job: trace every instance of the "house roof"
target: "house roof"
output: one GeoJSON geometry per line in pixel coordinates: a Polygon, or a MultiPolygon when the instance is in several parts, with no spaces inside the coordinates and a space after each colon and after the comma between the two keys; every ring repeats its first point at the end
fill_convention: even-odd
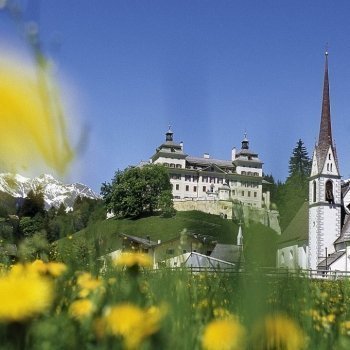
{"type": "Polygon", "coordinates": [[[344,251],[336,251],[328,256],[327,259],[322,260],[318,265],[318,269],[322,269],[322,268],[326,269],[347,252],[344,251]]]}
{"type": "Polygon", "coordinates": [[[129,240],[145,246],[150,248],[158,245],[158,243],[150,240],[146,238],[147,239],[139,237],[126,234],[122,233],[120,233],[119,236],[129,240]]]}
{"type": "Polygon", "coordinates": [[[210,257],[214,258],[233,263],[237,263],[242,261],[243,260],[242,247],[240,246],[229,244],[222,244],[218,243],[214,248],[211,254],[210,253],[210,257]]]}
{"type": "Polygon", "coordinates": [[[278,244],[281,244],[292,241],[299,241],[308,240],[308,202],[304,202],[297,213],[292,220],[285,230],[281,235],[278,241],[278,244]]]}

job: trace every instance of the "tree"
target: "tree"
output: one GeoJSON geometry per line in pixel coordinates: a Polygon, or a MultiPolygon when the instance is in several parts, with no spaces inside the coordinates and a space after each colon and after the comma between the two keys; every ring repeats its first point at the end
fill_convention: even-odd
{"type": "Polygon", "coordinates": [[[20,216],[33,217],[37,214],[40,213],[44,213],[45,211],[44,193],[40,187],[39,187],[34,191],[35,190],[30,190],[27,195],[23,202],[23,204],[19,211],[20,216]]]}
{"type": "MultiPolygon", "coordinates": [[[[101,193],[105,202],[107,210],[112,211],[119,217],[137,217],[144,213],[148,213],[152,214],[155,210],[159,210],[162,202],[162,209],[165,209],[163,205],[165,196],[164,191],[171,193],[171,187],[169,175],[165,167],[161,165],[152,165],[154,164],[141,167],[129,167],[122,171],[118,170],[113,178],[111,183],[103,183],[101,189],[101,193]]],[[[173,209],[173,203],[168,201],[168,205],[173,209]]]]}
{"type": "Polygon", "coordinates": [[[306,179],[310,175],[311,167],[311,162],[306,149],[302,140],[299,139],[296,146],[293,150],[292,156],[289,161],[289,175],[288,179],[294,177],[292,178],[297,178],[302,180],[302,181],[306,179]]]}

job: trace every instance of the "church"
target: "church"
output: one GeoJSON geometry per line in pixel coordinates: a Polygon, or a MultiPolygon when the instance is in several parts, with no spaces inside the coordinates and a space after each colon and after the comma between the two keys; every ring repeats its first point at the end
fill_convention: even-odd
{"type": "Polygon", "coordinates": [[[349,183],[341,179],[339,163],[332,135],[332,128],[330,108],[328,65],[328,53],[326,51],[321,118],[320,124],[319,137],[313,153],[311,173],[309,179],[309,198],[299,210],[279,239],[277,255],[277,267],[295,269],[306,269],[324,273],[328,271],[350,271],[350,187],[349,183]]]}
{"type": "Polygon", "coordinates": [[[183,142],[175,143],[173,131],[169,128],[165,135],[165,141],[160,145],[147,163],[158,164],[162,164],[168,169],[172,186],[172,191],[174,203],[184,201],[198,202],[203,201],[229,201],[236,200],[246,206],[258,209],[265,207],[269,207],[270,203],[269,191],[263,191],[263,163],[259,158],[257,153],[250,149],[249,142],[246,133],[241,143],[241,149],[237,151],[234,147],[231,152],[231,159],[225,160],[212,158],[207,152],[201,157],[196,157],[185,154],[183,142]]]}

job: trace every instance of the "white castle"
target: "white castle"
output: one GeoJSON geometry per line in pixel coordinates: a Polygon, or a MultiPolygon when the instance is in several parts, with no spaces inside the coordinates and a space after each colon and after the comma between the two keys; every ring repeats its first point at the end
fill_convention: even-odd
{"type": "Polygon", "coordinates": [[[349,207],[350,199],[349,182],[341,180],[337,154],[332,135],[330,105],[328,67],[328,55],[326,51],[322,107],[319,138],[313,153],[311,174],[309,180],[309,200],[301,208],[282,235],[279,241],[279,248],[277,254],[277,267],[283,267],[316,270],[320,272],[335,271],[350,271],[350,215],[349,207]]]}
{"type": "Polygon", "coordinates": [[[237,199],[242,204],[256,208],[261,208],[264,206],[269,206],[269,193],[263,190],[263,163],[259,158],[257,153],[249,149],[249,141],[245,134],[240,151],[232,149],[230,160],[223,160],[211,158],[209,154],[205,153],[202,157],[195,157],[187,155],[184,151],[184,146],[183,142],[177,143],[173,141],[173,132],[170,128],[166,133],[165,142],[158,147],[155,153],[150,159],[150,163],[161,164],[168,168],[174,201],[181,201],[185,200],[198,201],[221,200],[225,201],[237,199]]]}

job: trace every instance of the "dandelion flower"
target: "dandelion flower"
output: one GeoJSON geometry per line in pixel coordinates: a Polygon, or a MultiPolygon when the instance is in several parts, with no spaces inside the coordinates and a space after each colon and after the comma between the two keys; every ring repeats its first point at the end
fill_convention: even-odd
{"type": "Polygon", "coordinates": [[[76,319],[81,320],[90,316],[93,312],[95,308],[93,303],[90,300],[86,299],[80,299],[82,300],[77,300],[72,303],[69,308],[69,313],[72,317],[76,319]]]}
{"type": "Polygon", "coordinates": [[[204,333],[202,339],[202,343],[203,349],[208,350],[240,350],[244,349],[245,339],[245,331],[242,325],[237,320],[232,318],[228,320],[215,320],[208,324],[205,328],[204,333]]]}
{"type": "Polygon", "coordinates": [[[105,321],[107,332],[113,335],[122,337],[126,348],[129,349],[138,349],[142,341],[159,330],[160,326],[160,321],[164,314],[159,308],[153,307],[147,310],[144,310],[132,304],[126,303],[114,306],[107,310],[105,317],[105,321]]]}
{"type": "Polygon", "coordinates": [[[152,267],[152,262],[151,258],[148,254],[138,253],[121,253],[114,261],[115,265],[121,267],[131,267],[135,266],[146,267],[152,267]]]}
{"type": "Polygon", "coordinates": [[[79,275],[77,279],[77,284],[80,288],[79,296],[83,298],[87,296],[93,291],[100,287],[102,284],[101,280],[98,279],[93,277],[90,273],[86,272],[84,272],[79,275]]]}
{"type": "Polygon", "coordinates": [[[0,277],[0,320],[7,322],[24,320],[34,316],[47,310],[51,304],[53,297],[53,290],[51,282],[44,277],[22,266],[18,268],[12,269],[8,274],[0,277]]]}
{"type": "Polygon", "coordinates": [[[286,316],[277,314],[268,316],[264,320],[264,321],[256,326],[253,333],[253,339],[254,349],[259,350],[267,350],[271,349],[278,350],[300,350],[306,348],[306,336],[299,326],[292,320],[286,316]]]}
{"type": "Polygon", "coordinates": [[[15,171],[19,168],[27,169],[39,164],[46,165],[62,174],[73,157],[73,152],[68,139],[65,119],[63,115],[61,102],[52,80],[49,76],[47,63],[44,59],[39,67],[33,67],[14,56],[8,57],[2,56],[0,62],[0,120],[3,132],[0,141],[1,156],[0,160],[3,166],[15,171]]]}

